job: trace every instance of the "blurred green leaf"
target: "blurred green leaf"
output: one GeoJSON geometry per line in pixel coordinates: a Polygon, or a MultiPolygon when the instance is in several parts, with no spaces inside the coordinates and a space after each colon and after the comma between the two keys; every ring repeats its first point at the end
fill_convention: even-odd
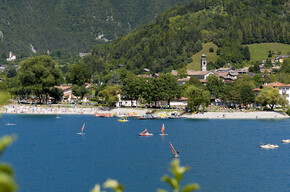
{"type": "MultiPolygon", "coordinates": [[[[170,172],[172,173],[174,177],[172,178],[171,179],[168,175],[164,175],[161,179],[166,182],[170,185],[174,192],[179,192],[180,187],[181,189],[180,182],[183,177],[183,174],[188,171],[189,171],[190,168],[188,167],[181,167],[178,159],[176,159],[172,161],[170,167],[170,172]]],[[[182,192],[190,192],[199,189],[199,185],[194,183],[189,183],[191,184],[187,184],[183,189],[182,192]]],[[[158,192],[164,192],[167,190],[159,189],[158,192]]]]}
{"type": "Polygon", "coordinates": [[[0,141],[0,156],[1,156],[4,150],[9,146],[16,140],[16,136],[14,135],[10,136],[3,136],[0,141]]]}
{"type": "Polygon", "coordinates": [[[14,178],[7,174],[2,172],[0,172],[0,192],[12,192],[16,190],[17,189],[17,185],[15,181],[14,182],[14,178]]]}
{"type": "MultiPolygon", "coordinates": [[[[14,176],[12,168],[10,165],[4,163],[0,163],[0,192],[12,192],[16,190],[17,189],[17,185],[14,179],[14,176]]],[[[0,140],[0,155],[3,153],[5,149],[9,146],[16,140],[16,136],[12,135],[10,136],[3,136],[0,140]]]]}
{"type": "Polygon", "coordinates": [[[14,176],[12,168],[9,164],[1,163],[0,166],[0,173],[5,173],[11,176],[14,176]]]}
{"type": "Polygon", "coordinates": [[[162,189],[158,189],[158,192],[169,192],[166,190],[162,189]]]}
{"type": "Polygon", "coordinates": [[[199,185],[195,183],[192,183],[187,185],[183,188],[182,192],[189,192],[200,189],[199,185]]]}
{"type": "Polygon", "coordinates": [[[104,184],[105,189],[106,188],[110,188],[114,190],[114,192],[123,192],[123,185],[119,184],[117,180],[108,179],[104,184]]]}
{"type": "Polygon", "coordinates": [[[165,181],[174,189],[178,188],[178,181],[176,179],[172,178],[171,178],[167,175],[166,175],[162,177],[162,180],[165,181]]]}
{"type": "Polygon", "coordinates": [[[89,192],[101,192],[101,189],[99,184],[96,184],[92,190],[89,192]]]}

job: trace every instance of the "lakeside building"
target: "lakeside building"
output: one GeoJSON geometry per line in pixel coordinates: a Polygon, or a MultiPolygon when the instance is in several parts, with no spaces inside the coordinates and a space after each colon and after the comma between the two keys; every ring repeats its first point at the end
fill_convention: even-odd
{"type": "Polygon", "coordinates": [[[279,89],[279,94],[285,97],[288,102],[289,105],[290,103],[290,84],[285,84],[278,82],[271,82],[273,83],[266,84],[264,85],[260,88],[253,89],[255,93],[255,95],[259,95],[257,94],[264,88],[262,87],[267,87],[269,86],[279,89]]]}
{"type": "Polygon", "coordinates": [[[131,107],[136,107],[138,103],[138,101],[136,100],[129,100],[125,98],[126,97],[120,94],[116,95],[118,96],[119,100],[116,104],[116,107],[129,107],[133,106],[131,107]]]}
{"type": "Polygon", "coordinates": [[[71,103],[73,99],[74,101],[76,98],[72,93],[72,86],[70,85],[62,85],[60,86],[55,86],[55,88],[61,89],[63,92],[63,96],[61,100],[61,102],[71,103]]]}

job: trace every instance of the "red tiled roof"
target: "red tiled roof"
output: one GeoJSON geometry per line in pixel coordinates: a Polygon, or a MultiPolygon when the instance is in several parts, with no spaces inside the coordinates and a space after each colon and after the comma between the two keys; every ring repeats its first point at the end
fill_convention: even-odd
{"type": "Polygon", "coordinates": [[[144,75],[141,74],[136,76],[139,77],[152,77],[150,75],[142,74],[144,75]]]}
{"type": "Polygon", "coordinates": [[[179,82],[183,82],[188,81],[191,79],[189,78],[184,78],[176,80],[179,82]]]}
{"type": "Polygon", "coordinates": [[[173,76],[177,76],[178,75],[178,71],[176,70],[172,70],[171,73],[173,76]]]}
{"type": "Polygon", "coordinates": [[[58,88],[64,90],[71,89],[73,87],[71,86],[55,86],[55,88],[58,88]]]}
{"type": "Polygon", "coordinates": [[[178,100],[183,101],[187,101],[188,99],[184,97],[182,97],[178,100]]]}
{"type": "Polygon", "coordinates": [[[193,75],[191,76],[196,75],[205,75],[212,72],[208,71],[201,71],[187,70],[187,74],[190,76],[193,75]]]}
{"type": "Polygon", "coordinates": [[[270,83],[266,85],[263,86],[266,87],[271,86],[274,87],[290,87],[290,84],[285,84],[278,82],[273,82],[271,83],[270,83]]]}

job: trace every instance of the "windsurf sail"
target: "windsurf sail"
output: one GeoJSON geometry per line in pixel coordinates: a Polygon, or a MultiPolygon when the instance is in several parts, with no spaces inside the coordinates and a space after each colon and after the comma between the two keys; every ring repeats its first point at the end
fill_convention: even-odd
{"type": "Polygon", "coordinates": [[[81,132],[82,134],[85,126],[85,123],[84,123],[81,130],[81,132]]]}
{"type": "Polygon", "coordinates": [[[172,142],[169,142],[170,144],[171,149],[173,153],[175,156],[176,157],[178,157],[178,155],[173,146],[171,143],[172,142]]]}
{"type": "Polygon", "coordinates": [[[164,133],[165,135],[164,131],[165,131],[164,123],[163,123],[161,131],[163,135],[164,133]]]}

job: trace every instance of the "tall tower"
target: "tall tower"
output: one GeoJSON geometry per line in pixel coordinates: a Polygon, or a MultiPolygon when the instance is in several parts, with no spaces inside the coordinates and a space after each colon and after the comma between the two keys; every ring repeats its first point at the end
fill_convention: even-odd
{"type": "Polygon", "coordinates": [[[202,54],[201,59],[201,71],[207,71],[207,64],[206,55],[204,54],[202,54]]]}

